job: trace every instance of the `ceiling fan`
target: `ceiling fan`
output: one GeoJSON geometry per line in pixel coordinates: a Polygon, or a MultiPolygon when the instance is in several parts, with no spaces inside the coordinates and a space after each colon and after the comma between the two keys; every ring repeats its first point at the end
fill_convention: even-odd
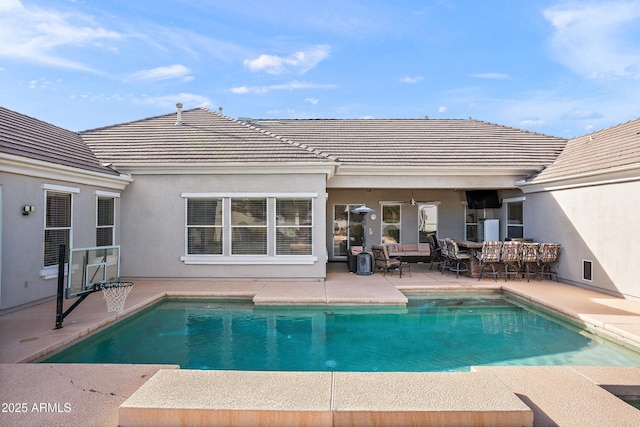
{"type": "Polygon", "coordinates": [[[412,189],[411,195],[411,199],[406,201],[400,201],[401,204],[409,204],[412,206],[413,206],[424,203],[428,203],[428,201],[426,201],[416,200],[414,197],[414,193],[412,189]]]}

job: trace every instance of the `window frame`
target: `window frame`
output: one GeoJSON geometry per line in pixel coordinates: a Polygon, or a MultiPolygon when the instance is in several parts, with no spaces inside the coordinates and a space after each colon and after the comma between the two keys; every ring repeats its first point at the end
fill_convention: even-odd
{"type": "Polygon", "coordinates": [[[394,202],[382,202],[380,208],[381,208],[380,221],[380,234],[382,243],[394,243],[401,244],[402,236],[402,203],[394,202]],[[385,221],[385,208],[395,207],[397,206],[398,212],[398,217],[397,222],[389,222],[385,221]],[[385,241],[385,238],[389,236],[385,234],[385,227],[396,227],[398,236],[397,241],[393,242],[389,241],[385,241]]]}
{"type": "Polygon", "coordinates": [[[226,240],[224,230],[224,226],[226,215],[224,207],[224,199],[217,197],[192,197],[185,199],[185,252],[186,256],[222,256],[224,253],[224,248],[226,240]],[[189,221],[190,216],[189,213],[189,204],[190,200],[218,200],[222,205],[220,211],[221,219],[220,224],[190,224],[189,221]],[[190,253],[190,236],[192,235],[191,231],[197,228],[220,230],[220,253],[190,253]]]}
{"type": "MultiPolygon", "coordinates": [[[[360,220],[362,216],[354,214],[351,210],[365,205],[362,203],[335,203],[332,207],[332,229],[332,259],[347,259],[349,251],[352,246],[362,246],[362,239],[364,231],[360,220]],[[344,228],[344,233],[336,234],[336,226],[338,223],[338,217],[337,212],[346,213],[344,228]],[[341,243],[336,244],[336,237],[344,238],[344,242],[345,254],[338,252],[342,245],[341,243]],[[360,229],[360,235],[353,233],[356,227],[360,229]]],[[[337,228],[342,229],[342,227],[337,228]]]]}
{"type": "MultiPolygon", "coordinates": [[[[74,199],[74,195],[80,193],[80,188],[49,184],[43,184],[42,187],[44,200],[43,231],[43,249],[42,268],[39,275],[45,279],[58,278],[58,248],[56,248],[56,262],[52,264],[47,264],[47,258],[51,258],[51,253],[47,253],[47,230],[68,230],[67,241],[67,257],[70,249],[73,247],[74,199]],[[61,227],[49,227],[47,222],[49,207],[48,197],[49,193],[53,193],[65,195],[69,197],[69,226],[61,227]]],[[[65,270],[68,260],[69,259],[65,259],[65,270]]]]}
{"type": "Polygon", "coordinates": [[[275,247],[274,252],[275,256],[290,255],[313,255],[313,238],[314,222],[313,199],[307,198],[289,198],[282,197],[278,198],[275,198],[275,236],[274,243],[275,247]],[[297,254],[291,253],[279,253],[278,237],[281,235],[277,232],[280,230],[290,229],[291,228],[297,228],[297,232],[304,231],[310,239],[309,246],[310,252],[297,254]],[[278,223],[279,215],[278,207],[279,205],[278,201],[306,202],[305,201],[309,203],[309,224],[304,220],[300,224],[300,219],[299,212],[296,212],[294,224],[290,224],[286,223],[281,225],[278,223]]]}
{"type": "Polygon", "coordinates": [[[464,235],[465,240],[473,241],[477,241],[479,233],[480,222],[482,219],[486,219],[486,209],[473,209],[469,208],[465,201],[464,203],[465,209],[465,213],[464,220],[465,222],[464,235]],[[476,226],[476,235],[475,240],[469,240],[469,227],[476,226]],[[473,211],[478,213],[478,217],[476,218],[476,222],[468,222],[469,212],[473,211]]]}
{"type": "Polygon", "coordinates": [[[296,265],[313,264],[317,262],[318,258],[315,254],[315,240],[316,226],[315,217],[316,201],[318,197],[318,193],[213,193],[182,193],[185,205],[185,213],[184,226],[185,232],[184,255],[180,258],[184,264],[255,265],[284,265],[289,264],[296,265]],[[195,198],[222,198],[223,223],[222,227],[223,245],[222,254],[211,255],[205,254],[188,254],[187,211],[188,200],[195,198]],[[311,232],[311,254],[286,254],[278,255],[276,247],[276,204],[278,199],[310,199],[311,205],[312,224],[310,228],[311,232]],[[266,199],[266,225],[255,225],[255,227],[266,227],[266,243],[267,249],[266,254],[248,254],[232,253],[232,232],[239,227],[247,227],[247,225],[232,225],[231,213],[232,209],[232,199],[266,199]]]}
{"type": "Polygon", "coordinates": [[[505,220],[505,239],[518,238],[510,235],[509,230],[511,228],[521,228],[521,235],[522,239],[525,235],[524,208],[524,202],[526,201],[526,197],[522,197],[517,197],[505,199],[503,201],[505,220]],[[520,224],[510,224],[509,209],[511,204],[521,204],[521,213],[522,215],[520,224]]]}
{"type": "Polygon", "coordinates": [[[100,191],[96,191],[96,247],[109,246],[116,245],[116,236],[115,232],[116,224],[116,198],[120,197],[119,193],[115,193],[100,191]],[[112,200],[112,210],[111,212],[112,224],[106,225],[100,225],[101,221],[100,220],[100,199],[105,200],[112,200]],[[108,244],[100,244],[98,234],[100,229],[108,229],[111,228],[111,242],[108,244]]]}
{"type": "Polygon", "coordinates": [[[426,241],[422,241],[421,237],[434,232],[432,231],[420,231],[421,224],[420,217],[420,213],[423,207],[433,207],[435,210],[435,215],[436,217],[435,222],[426,221],[423,225],[435,225],[435,235],[438,236],[439,207],[441,203],[437,201],[432,202],[422,203],[418,203],[418,226],[417,224],[418,243],[429,243],[426,241]]]}
{"type": "Polygon", "coordinates": [[[269,256],[270,238],[269,228],[270,222],[269,205],[269,201],[267,197],[229,197],[230,221],[230,231],[231,237],[229,240],[230,255],[235,256],[269,256]],[[257,202],[264,201],[264,223],[253,223],[255,224],[242,223],[234,224],[234,211],[233,209],[234,201],[241,201],[248,202],[255,201],[257,202]],[[252,253],[248,250],[245,252],[234,252],[234,245],[239,239],[233,237],[244,234],[246,234],[240,230],[245,230],[254,233],[254,230],[264,231],[264,253],[252,253]]]}

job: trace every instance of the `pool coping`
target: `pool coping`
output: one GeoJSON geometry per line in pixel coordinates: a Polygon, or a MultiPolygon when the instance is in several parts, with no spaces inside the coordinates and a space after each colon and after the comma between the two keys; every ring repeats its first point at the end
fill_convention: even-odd
{"type": "MultiPolygon", "coordinates": [[[[26,371],[46,371],[51,368],[45,364],[29,364],[25,363],[61,347],[155,303],[166,297],[207,297],[253,299],[258,293],[272,290],[267,281],[231,281],[227,283],[202,281],[150,281],[136,281],[136,286],[128,298],[126,311],[120,314],[107,313],[104,301],[98,295],[90,297],[67,318],[63,329],[53,331],[55,308],[55,302],[51,301],[43,304],[0,316],[0,363],[7,363],[5,371],[15,378],[3,375],[0,379],[0,392],[5,402],[20,396],[20,392],[28,392],[35,399],[52,400],[47,383],[40,376],[34,377],[28,387],[15,388],[26,371]]],[[[592,325],[607,333],[619,334],[635,343],[640,343],[640,302],[626,300],[555,282],[495,282],[491,280],[457,279],[430,272],[421,273],[413,268],[412,276],[357,276],[347,273],[329,274],[325,283],[315,283],[317,298],[304,304],[318,304],[331,298],[335,289],[356,283],[358,292],[367,291],[366,280],[386,282],[400,291],[476,290],[480,288],[513,290],[514,294],[561,313],[579,323],[592,325]]],[[[574,403],[578,405],[587,404],[590,397],[583,395],[582,390],[565,390],[561,400],[555,402],[540,396],[546,394],[554,396],[559,385],[556,378],[557,371],[530,373],[539,367],[521,367],[525,372],[509,374],[513,367],[482,367],[499,370],[504,378],[548,378],[544,384],[527,386],[527,380],[509,382],[504,380],[516,395],[534,410],[534,425],[546,425],[538,421],[556,417],[574,403]]],[[[87,394],[94,395],[105,383],[102,378],[109,375],[110,365],[99,365],[92,368],[82,381],[93,382],[93,387],[77,388],[71,373],[61,384],[70,383],[77,394],[73,403],[75,412],[66,417],[58,413],[59,424],[52,422],[33,422],[25,425],[83,425],[87,415],[99,410],[85,403],[87,394]]],[[[611,390],[629,390],[640,396],[640,368],[628,368],[624,371],[610,367],[589,367],[591,374],[576,373],[590,379],[597,370],[599,376],[596,382],[611,390]]],[[[108,409],[113,425],[117,424],[118,406],[132,394],[114,397],[108,409]]],[[[620,410],[603,412],[618,425],[635,425],[620,419],[620,410]]],[[[73,365],[58,365],[57,369],[74,371],[73,365]]],[[[137,384],[145,381],[133,376],[128,381],[137,384]]],[[[125,365],[115,365],[125,372],[130,369],[125,365]]],[[[22,420],[34,420],[34,415],[29,415],[22,420]]],[[[344,295],[349,295],[349,289],[340,289],[344,295]]],[[[557,367],[576,371],[578,367],[557,367]]],[[[292,300],[284,294],[283,302],[292,300]]],[[[365,295],[365,300],[372,301],[371,297],[365,295]]]]}

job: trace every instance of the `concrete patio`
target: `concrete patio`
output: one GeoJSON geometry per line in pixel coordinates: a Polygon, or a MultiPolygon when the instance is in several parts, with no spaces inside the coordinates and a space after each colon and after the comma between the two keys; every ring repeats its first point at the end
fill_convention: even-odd
{"type": "Polygon", "coordinates": [[[305,373],[292,380],[293,373],[241,373],[230,371],[203,372],[180,369],[176,366],[138,365],[58,365],[29,363],[167,296],[226,297],[253,299],[256,305],[283,304],[369,304],[402,305],[407,301],[403,291],[503,289],[558,313],[640,351],[640,302],[626,300],[554,282],[477,280],[429,271],[427,265],[412,265],[412,274],[359,276],[348,273],[344,263],[331,263],[326,282],[200,281],[137,281],[127,300],[125,313],[107,313],[105,301],[100,294],[91,295],[64,320],[64,328],[55,330],[55,300],[0,316],[0,393],[3,403],[25,403],[16,410],[0,413],[0,424],[16,426],[49,425],[69,426],[153,425],[176,425],[209,425],[216,419],[224,425],[244,425],[261,422],[265,425],[300,424],[295,421],[306,420],[307,425],[423,425],[431,421],[443,425],[509,425],[531,425],[630,426],[640,425],[640,412],[612,394],[640,396],[640,367],[478,367],[460,375],[437,373],[408,374],[344,373],[305,373]],[[292,382],[317,384],[287,398],[289,408],[276,417],[271,401],[257,390],[259,384],[267,384],[275,394],[290,389],[292,382]],[[202,375],[219,375],[216,384],[250,384],[249,388],[229,387],[220,395],[194,387],[194,377],[202,375]],[[203,393],[211,398],[197,402],[203,393]],[[163,412],[163,408],[171,408],[170,416],[163,412]]]}

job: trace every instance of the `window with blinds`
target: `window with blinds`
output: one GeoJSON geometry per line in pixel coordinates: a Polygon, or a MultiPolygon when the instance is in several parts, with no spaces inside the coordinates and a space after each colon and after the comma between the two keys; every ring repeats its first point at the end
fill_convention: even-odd
{"type": "Polygon", "coordinates": [[[267,255],[267,198],[231,198],[231,254],[256,255],[267,255]]]}
{"type": "Polygon", "coordinates": [[[48,191],[46,194],[44,252],[44,267],[51,266],[58,264],[59,249],[60,245],[64,244],[68,250],[70,247],[71,225],[71,217],[72,195],[67,193],[52,192],[48,191]]]}
{"type": "Polygon", "coordinates": [[[312,199],[276,199],[276,255],[312,255],[312,235],[313,228],[312,203],[312,199]]]}
{"type": "Polygon", "coordinates": [[[226,257],[247,260],[254,256],[260,256],[259,262],[264,263],[263,257],[282,257],[283,262],[292,263],[291,256],[299,256],[300,262],[309,262],[302,257],[313,256],[313,198],[305,195],[284,194],[283,196],[265,195],[220,195],[213,193],[189,193],[186,198],[186,256],[182,259],[189,263],[224,263],[226,257]],[[203,257],[189,259],[189,255],[220,255],[222,257],[208,260],[203,257]]]}
{"type": "Polygon", "coordinates": [[[187,253],[197,255],[205,254],[212,255],[219,255],[223,253],[223,202],[221,198],[203,199],[187,199],[187,253]]]}
{"type": "Polygon", "coordinates": [[[115,199],[111,197],[97,197],[97,217],[96,240],[96,246],[110,246],[114,244],[115,216],[115,199]]]}

